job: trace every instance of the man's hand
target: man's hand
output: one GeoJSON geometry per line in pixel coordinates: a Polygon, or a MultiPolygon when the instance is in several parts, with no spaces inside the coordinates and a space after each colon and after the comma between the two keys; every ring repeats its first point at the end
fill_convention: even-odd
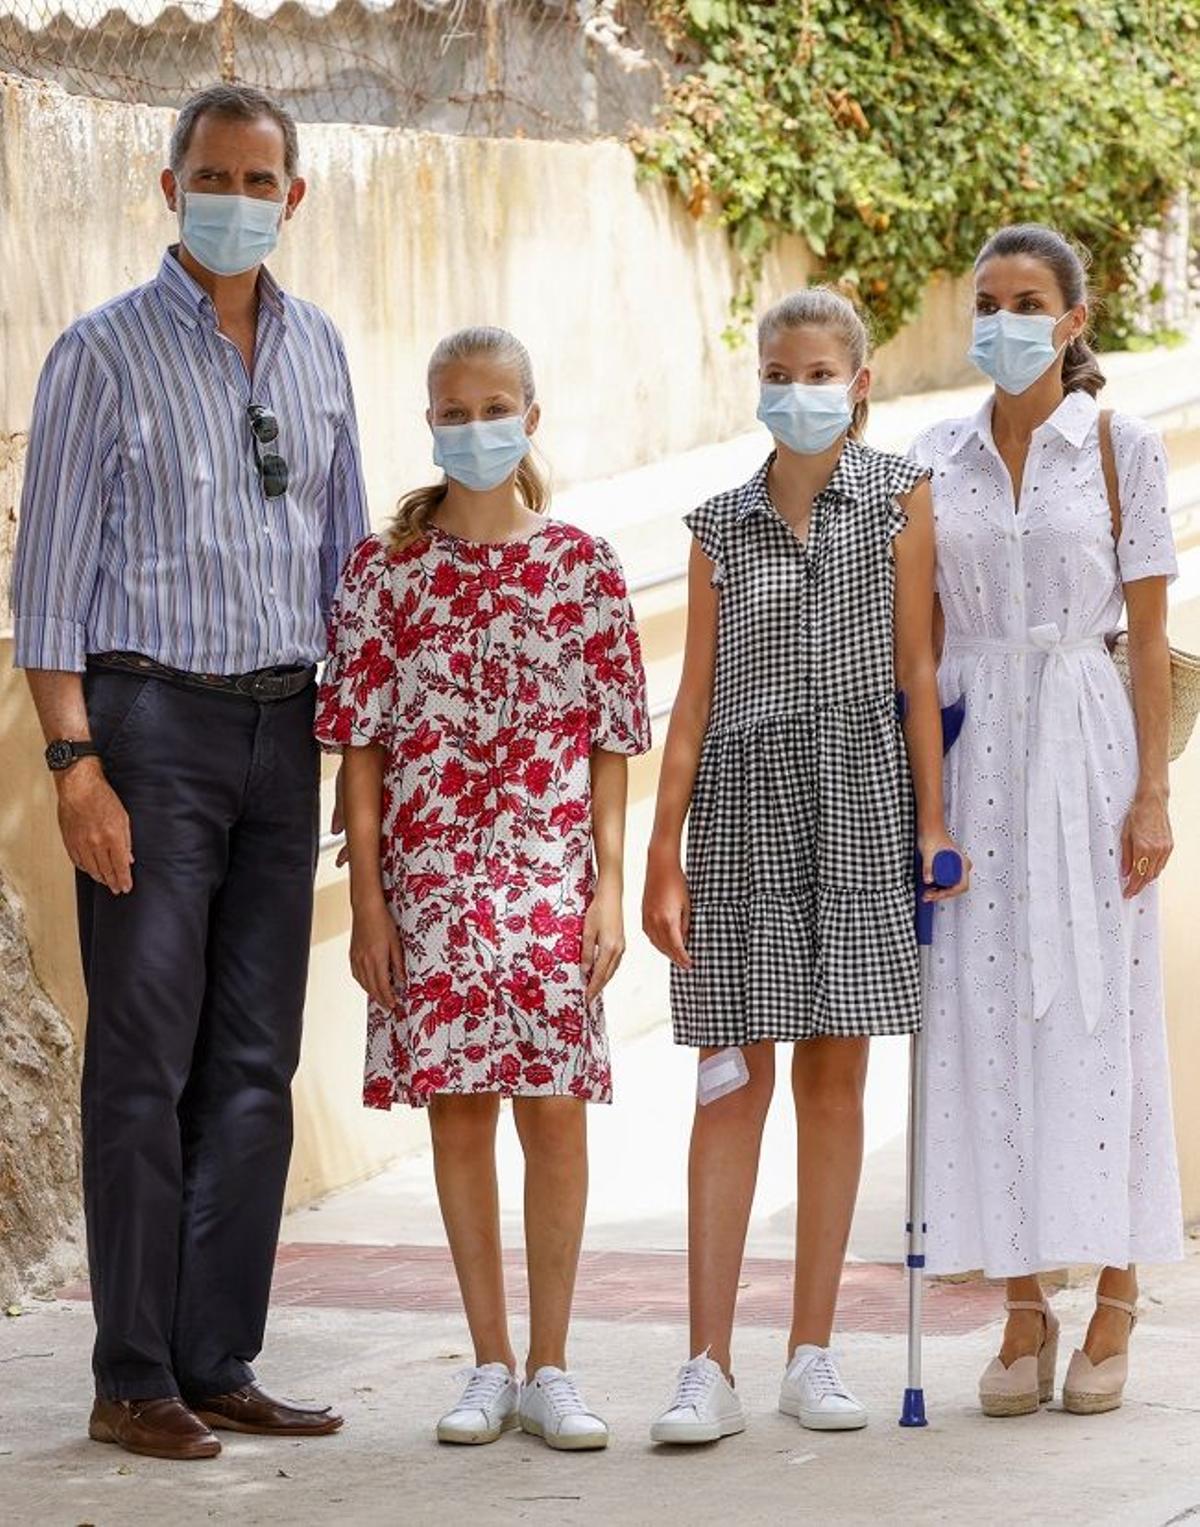
{"type": "Polygon", "coordinates": [[[133,890],[132,864],[133,860],[130,821],[121,801],[106,779],[99,758],[90,757],[79,761],[56,777],[59,826],[67,853],[76,867],[115,894],[126,894],[133,890]]]}

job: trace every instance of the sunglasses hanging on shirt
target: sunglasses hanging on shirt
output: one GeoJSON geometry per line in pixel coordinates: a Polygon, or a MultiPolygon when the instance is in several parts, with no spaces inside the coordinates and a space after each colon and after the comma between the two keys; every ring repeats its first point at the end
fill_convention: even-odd
{"type": "Polygon", "coordinates": [[[276,452],[262,449],[272,444],[279,436],[279,422],[271,410],[261,405],[251,404],[246,408],[250,424],[256,465],[265,495],[269,498],[281,497],[288,488],[288,468],[284,459],[276,452]]]}

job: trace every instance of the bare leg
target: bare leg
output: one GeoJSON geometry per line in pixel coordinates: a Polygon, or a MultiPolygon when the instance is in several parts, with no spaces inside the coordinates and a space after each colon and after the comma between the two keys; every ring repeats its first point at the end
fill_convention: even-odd
{"type": "MultiPolygon", "coordinates": [[[[762,1133],[774,1085],[774,1044],[765,1042],[742,1047],[750,1078],[742,1087],[709,1104],[696,1107],[689,1159],[689,1217],[688,1250],[690,1329],[690,1356],[707,1351],[729,1376],[731,1369],[731,1342],[737,1290],[758,1167],[762,1133]]],[[[700,1051],[701,1061],[717,1051],[708,1047],[700,1051]]]]}
{"type": "MultiPolygon", "coordinates": [[[[999,1355],[1005,1366],[1009,1366],[1020,1357],[1036,1354],[1042,1344],[1045,1328],[1043,1317],[1035,1311],[1016,1310],[1008,1312],[1004,1337],[999,1355]]],[[[1044,1297],[1038,1276],[1034,1274],[1006,1280],[1006,1297],[1007,1301],[1040,1302],[1044,1297]]]]}
{"type": "Polygon", "coordinates": [[[515,1370],[515,1359],[508,1333],[500,1233],[498,1190],[495,1161],[495,1139],[499,1108],[498,1095],[434,1095],[430,1105],[430,1124],[438,1198],[472,1338],[477,1366],[498,1361],[515,1370]]]}
{"type": "Polygon", "coordinates": [[[868,1039],[822,1037],[801,1041],[794,1046],[792,1081],[796,1109],[798,1149],[796,1250],[793,1317],[787,1359],[801,1343],[828,1347],[860,1176],[863,1146],[863,1098],[869,1050],[868,1039]]]}
{"type": "MultiPolygon", "coordinates": [[[[1082,1348],[1092,1362],[1098,1364],[1107,1358],[1127,1350],[1131,1326],[1130,1317],[1123,1311],[1106,1306],[1097,1305],[1082,1348]]],[[[1100,1273],[1096,1292],[1135,1305],[1138,1297],[1138,1283],[1136,1267],[1131,1265],[1127,1268],[1104,1267],[1100,1273]]]]}
{"type": "Polygon", "coordinates": [[[514,1116],[525,1159],[525,1233],[531,1321],[527,1376],[531,1378],[542,1366],[566,1367],[566,1343],[584,1224],[588,1183],[586,1103],[569,1097],[514,1098],[514,1116]]]}

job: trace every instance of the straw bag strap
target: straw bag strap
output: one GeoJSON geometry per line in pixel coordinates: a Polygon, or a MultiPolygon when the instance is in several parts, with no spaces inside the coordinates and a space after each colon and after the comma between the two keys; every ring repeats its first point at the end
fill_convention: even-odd
{"type": "Polygon", "coordinates": [[[1114,545],[1119,544],[1122,527],[1122,522],[1118,475],[1112,433],[1113,410],[1100,410],[1098,424],[1101,461],[1108,500],[1114,545]]]}

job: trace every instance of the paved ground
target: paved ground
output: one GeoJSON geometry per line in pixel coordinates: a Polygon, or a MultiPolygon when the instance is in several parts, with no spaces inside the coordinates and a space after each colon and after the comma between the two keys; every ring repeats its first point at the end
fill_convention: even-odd
{"type": "MultiPolygon", "coordinates": [[[[334,1400],[349,1418],[342,1436],[290,1444],[232,1437],[217,1462],[179,1466],[132,1458],[85,1439],[91,1323],[85,1288],[0,1323],[0,1523],[17,1527],[184,1527],[207,1522],[337,1527],[459,1522],[689,1524],[782,1523],[797,1515],[838,1523],[1049,1523],[1099,1527],[1164,1527],[1200,1516],[1200,1243],[1183,1267],[1148,1270],[1130,1399],[1120,1414],[1085,1420],[1054,1409],[1012,1422],[986,1421],[975,1406],[974,1382],[997,1342],[999,1292],[979,1283],[932,1284],[927,1300],[926,1382],[932,1425],[921,1433],[896,1426],[904,1377],[905,1284],[898,1266],[905,1044],[877,1043],[868,1086],[868,1154],[860,1208],[838,1314],[838,1344],[849,1377],[873,1412],[866,1433],[836,1437],[808,1433],[774,1411],[791,1277],[794,1148],[786,1089],[779,1088],[765,1138],[762,1172],[741,1288],[737,1372],[753,1418],[748,1433],[713,1448],[677,1453],[651,1447],[646,1428],[686,1351],[683,1174],[693,1068],[660,1031],[619,1047],[620,1102],[592,1113],[593,1209],[581,1276],[571,1361],[615,1431],[608,1454],[571,1459],[515,1434],[478,1451],[438,1448],[431,1425],[455,1394],[455,1376],[469,1354],[424,1155],[285,1220],[263,1379],[283,1393],[334,1400]]],[[[519,1254],[520,1163],[509,1120],[500,1147],[511,1304],[518,1340],[526,1301],[519,1254]]],[[[1088,1292],[1072,1288],[1055,1297],[1064,1328],[1060,1374],[1087,1321],[1088,1292]]]]}
{"type": "MultiPolygon", "coordinates": [[[[805,1432],[773,1410],[781,1356],[779,1334],[748,1319],[739,1338],[738,1377],[752,1414],[749,1432],[713,1448],[672,1452],[651,1447],[645,1429],[684,1351],[681,1326],[632,1311],[578,1321],[573,1356],[591,1398],[615,1428],[608,1453],[571,1458],[514,1433],[481,1450],[438,1448],[431,1425],[455,1391],[454,1373],[465,1359],[460,1319],[419,1295],[444,1286],[444,1274],[428,1262],[392,1291],[394,1307],[328,1309],[279,1303],[261,1374],[283,1392],[337,1399],[349,1421],[339,1437],[287,1444],[233,1437],[215,1462],[179,1466],[137,1459],[83,1439],[90,1316],[86,1303],[62,1301],[41,1306],[0,1326],[0,1521],[40,1527],[185,1527],[208,1522],[330,1527],[454,1522],[765,1524],[804,1518],[841,1523],[1049,1523],[1099,1527],[1160,1527],[1200,1518],[1200,1254],[1184,1266],[1146,1274],[1147,1310],[1137,1334],[1135,1371],[1125,1409],[1107,1417],[1077,1418],[1054,1407],[1015,1421],[987,1421],[974,1407],[974,1382],[997,1340],[995,1322],[927,1340],[926,1379],[932,1425],[919,1433],[895,1425],[903,1379],[903,1338],[857,1330],[852,1301],[843,1311],[841,1347],[853,1382],[872,1409],[872,1424],[860,1434],[829,1436],[805,1432]]],[[[1068,1351],[1086,1321],[1087,1294],[1075,1289],[1056,1296],[1068,1351]]],[[[359,1276],[369,1284],[373,1262],[363,1257],[359,1276]]]]}

